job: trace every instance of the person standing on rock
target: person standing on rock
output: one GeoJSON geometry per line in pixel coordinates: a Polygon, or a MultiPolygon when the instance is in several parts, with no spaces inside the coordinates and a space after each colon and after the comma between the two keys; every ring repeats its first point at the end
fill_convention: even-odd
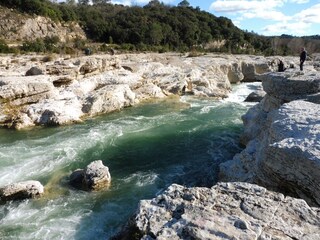
{"type": "Polygon", "coordinates": [[[305,49],[306,48],[301,48],[300,59],[300,71],[303,71],[303,65],[307,57],[307,53],[305,49]]]}

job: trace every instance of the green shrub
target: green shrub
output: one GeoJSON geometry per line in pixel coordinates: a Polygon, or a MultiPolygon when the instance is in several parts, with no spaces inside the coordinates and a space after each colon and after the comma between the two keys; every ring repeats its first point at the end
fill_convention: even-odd
{"type": "Polygon", "coordinates": [[[45,52],[46,48],[43,40],[41,39],[37,39],[34,41],[29,41],[23,42],[23,45],[21,46],[21,50],[27,52],[45,52]]]}
{"type": "Polygon", "coordinates": [[[0,53],[10,53],[10,49],[8,45],[7,45],[5,41],[0,39],[0,53]]]}

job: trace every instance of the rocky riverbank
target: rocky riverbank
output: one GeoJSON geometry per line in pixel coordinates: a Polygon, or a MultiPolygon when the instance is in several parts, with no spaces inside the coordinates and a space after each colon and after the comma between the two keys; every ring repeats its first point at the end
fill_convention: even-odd
{"type": "Polygon", "coordinates": [[[247,146],[245,150],[239,154],[235,156],[233,160],[223,163],[220,168],[221,180],[228,181],[245,181],[259,184],[275,190],[279,190],[291,195],[305,199],[311,204],[320,205],[320,147],[319,143],[320,137],[320,122],[319,118],[320,102],[319,94],[320,90],[320,74],[316,72],[302,74],[295,72],[289,72],[285,73],[271,73],[266,75],[260,76],[264,89],[267,93],[265,97],[260,103],[249,110],[243,118],[245,128],[242,138],[243,143],[247,146]]]}
{"type": "Polygon", "coordinates": [[[266,94],[262,101],[256,105],[243,117],[245,130],[241,139],[246,146],[245,150],[220,166],[220,180],[231,183],[219,183],[211,188],[187,188],[177,185],[172,185],[163,193],[152,200],[143,200],[124,232],[116,238],[169,239],[220,239],[227,238],[250,239],[316,239],[320,237],[319,182],[319,119],[317,115],[319,111],[319,99],[320,77],[318,72],[314,70],[307,73],[300,73],[294,69],[281,73],[264,73],[272,70],[271,60],[261,57],[209,55],[197,57],[179,56],[175,54],[144,54],[132,55],[114,55],[90,56],[75,58],[63,58],[56,56],[51,59],[45,59],[41,56],[2,56],[0,67],[0,126],[20,129],[40,125],[59,125],[82,121],[87,118],[121,109],[152,98],[160,98],[174,95],[193,94],[197,96],[224,98],[229,92],[231,83],[261,80],[266,94]]]}
{"type": "Polygon", "coordinates": [[[266,94],[262,101],[250,109],[243,117],[245,128],[242,138],[246,148],[231,160],[220,165],[220,181],[227,181],[218,183],[211,188],[188,188],[177,185],[170,186],[165,192],[153,199],[141,201],[137,211],[124,230],[116,239],[125,239],[129,236],[137,236],[137,239],[316,239],[320,238],[320,195],[320,150],[319,146],[320,134],[319,108],[320,74],[315,71],[303,73],[292,70],[282,73],[270,73],[259,76],[266,94]]]}
{"type": "Polygon", "coordinates": [[[305,201],[284,196],[283,194],[272,192],[262,187],[246,183],[219,183],[211,188],[187,188],[179,185],[173,184],[162,194],[151,200],[142,200],[135,217],[122,235],[117,236],[116,239],[235,239],[318,239],[320,236],[320,212],[319,208],[312,208],[307,205],[305,201]]]}
{"type": "Polygon", "coordinates": [[[172,95],[192,94],[199,96],[221,98],[226,97],[230,90],[231,83],[238,83],[242,81],[255,81],[257,75],[270,71],[273,67],[270,61],[262,57],[222,55],[206,55],[198,57],[181,56],[176,54],[123,54],[119,55],[104,55],[84,56],[75,58],[54,56],[43,57],[39,56],[0,56],[0,126],[19,129],[40,125],[61,125],[81,121],[89,117],[118,110],[152,98],[161,98],[172,95]]]}

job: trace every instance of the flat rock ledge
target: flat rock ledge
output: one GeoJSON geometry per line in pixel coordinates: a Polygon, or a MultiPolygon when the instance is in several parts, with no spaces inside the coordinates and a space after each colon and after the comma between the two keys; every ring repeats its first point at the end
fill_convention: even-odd
{"type": "Polygon", "coordinates": [[[94,55],[75,58],[54,56],[46,61],[41,61],[42,56],[0,56],[0,126],[9,128],[20,129],[41,125],[61,125],[79,122],[94,116],[120,110],[146,100],[174,95],[192,94],[196,96],[219,98],[227,97],[231,89],[231,83],[238,83],[242,81],[256,81],[258,75],[272,70],[272,66],[266,58],[249,56],[215,55],[198,56],[193,58],[172,53],[162,54],[151,54],[94,55]]]}
{"type": "Polygon", "coordinates": [[[44,189],[43,185],[39,182],[30,180],[31,181],[20,182],[7,185],[5,187],[1,188],[0,189],[0,198],[1,202],[9,201],[14,200],[21,200],[31,198],[35,198],[39,197],[44,193],[44,189]]]}
{"type": "Polygon", "coordinates": [[[220,181],[242,181],[255,183],[280,192],[304,199],[310,204],[316,206],[320,206],[320,116],[319,118],[320,106],[319,96],[320,90],[320,74],[311,72],[310,74],[291,73],[277,74],[275,73],[264,75],[262,81],[263,87],[267,94],[261,102],[253,107],[243,116],[244,126],[245,127],[242,139],[247,146],[241,153],[236,155],[233,159],[220,165],[220,181]]]}
{"type": "Polygon", "coordinates": [[[142,200],[134,217],[132,218],[125,231],[118,235],[113,239],[142,239],[146,240],[157,239],[161,240],[168,239],[174,240],[183,239],[212,239],[216,240],[221,239],[259,239],[263,240],[272,239],[276,239],[287,240],[291,239],[310,240],[320,239],[320,208],[312,208],[303,200],[290,197],[286,197],[282,194],[270,191],[262,187],[253,184],[236,182],[232,183],[223,183],[221,182],[211,188],[204,188],[200,187],[188,188],[179,185],[173,184],[162,194],[151,200],[142,200]]]}
{"type": "Polygon", "coordinates": [[[109,168],[106,166],[104,166],[102,161],[101,160],[97,160],[92,162],[84,169],[78,169],[73,172],[70,176],[70,181],[69,179],[70,185],[71,185],[76,188],[89,191],[94,190],[99,190],[109,186],[111,181],[111,176],[109,172],[109,168]]]}

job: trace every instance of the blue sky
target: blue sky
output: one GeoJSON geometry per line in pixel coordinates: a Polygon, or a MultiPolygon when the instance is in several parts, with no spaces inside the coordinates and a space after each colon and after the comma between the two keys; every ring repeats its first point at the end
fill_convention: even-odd
{"type": "MultiPolygon", "coordinates": [[[[268,36],[286,34],[297,36],[320,35],[320,0],[188,0],[191,6],[195,7],[199,6],[203,10],[211,13],[217,16],[224,16],[232,20],[235,25],[244,30],[251,31],[268,36]]],[[[142,5],[146,4],[151,0],[111,0],[111,2],[126,5],[142,5]]],[[[159,1],[169,5],[176,5],[183,0],[161,0],[159,1]]]]}

